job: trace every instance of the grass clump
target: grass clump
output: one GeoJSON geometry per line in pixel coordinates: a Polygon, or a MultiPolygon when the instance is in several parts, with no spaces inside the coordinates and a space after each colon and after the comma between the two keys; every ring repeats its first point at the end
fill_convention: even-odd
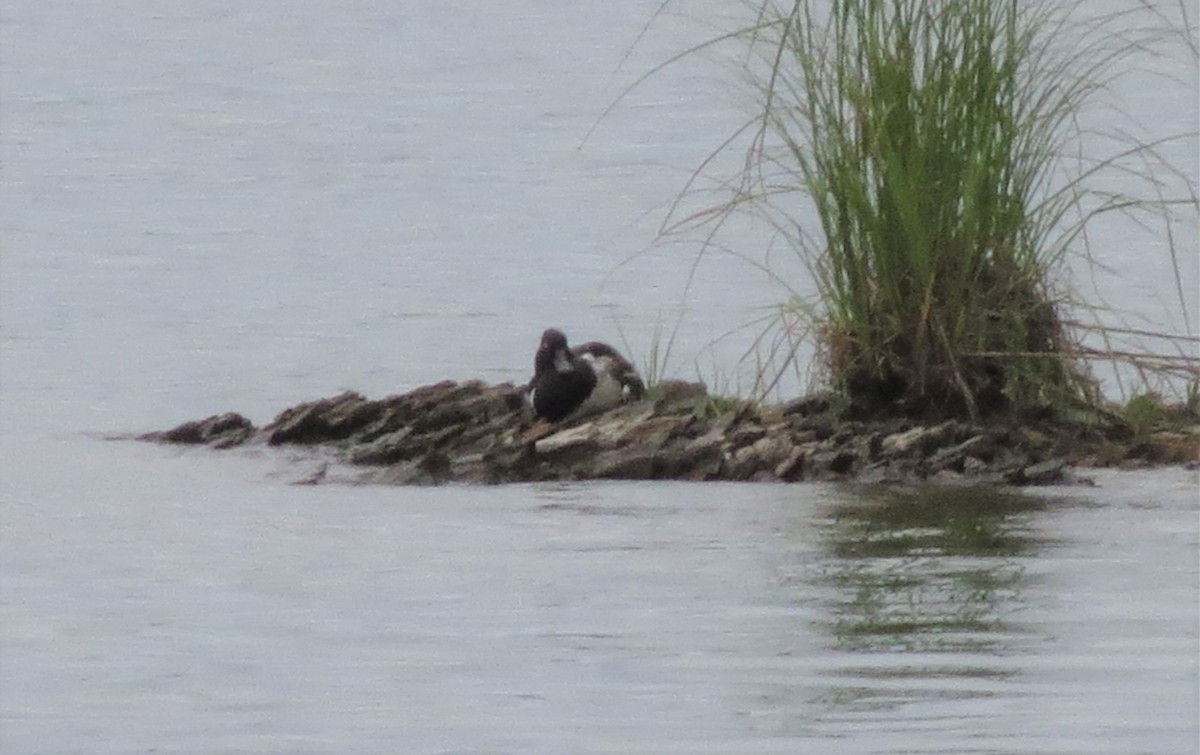
{"type": "MultiPolygon", "coordinates": [[[[1088,18],[1083,0],[753,0],[754,23],[684,50],[640,79],[692,54],[733,41],[750,53],[742,59],[756,93],[755,115],[698,167],[664,222],[662,238],[709,225],[697,263],[709,249],[728,249],[715,239],[726,218],[744,210],[770,221],[807,270],[795,285],[772,264],[772,242],[761,268],[789,293],[754,343],[756,396],[777,388],[785,372],[801,373],[802,343],[815,336],[818,357],[808,374],[828,380],[859,413],[934,417],[1034,412],[1088,424],[1103,423],[1107,410],[1089,365],[1131,366],[1135,373],[1194,383],[1200,376],[1193,338],[1151,333],[1181,346],[1179,355],[1116,347],[1115,336],[1147,332],[1100,323],[1107,311],[1064,286],[1067,254],[1079,254],[1093,273],[1108,268],[1091,254],[1089,237],[1099,217],[1117,213],[1143,228],[1161,221],[1185,321],[1189,305],[1172,227],[1181,213],[1194,221],[1200,202],[1189,181],[1180,194],[1171,178],[1186,178],[1160,150],[1176,139],[1195,139],[1191,133],[1143,142],[1114,124],[1086,130],[1081,117],[1136,56],[1154,50],[1171,20],[1146,3],[1088,18]],[[729,200],[690,212],[685,195],[712,196],[697,188],[716,158],[749,133],[751,142],[740,177],[715,185],[729,200]],[[1121,146],[1103,157],[1092,154],[1096,138],[1121,146]],[[1096,315],[1096,327],[1077,320],[1080,311],[1096,315]],[[1111,189],[1113,176],[1138,188],[1111,189]]],[[[1192,48],[1193,28],[1180,4],[1184,36],[1192,48]]]]}
{"type": "Polygon", "coordinates": [[[1050,191],[1060,148],[1080,105],[1095,86],[1091,77],[1048,55],[1046,36],[1053,17],[1036,4],[987,0],[840,0],[827,5],[798,0],[776,22],[775,57],[763,88],[764,124],[783,141],[788,172],[810,199],[823,236],[817,247],[801,228],[787,229],[817,282],[822,353],[834,383],[870,409],[929,415],[986,414],[1004,409],[1094,400],[1091,383],[1066,356],[1068,339],[1050,283],[1066,246],[1051,242],[1073,202],[1071,190],[1050,191]]]}
{"type": "Polygon", "coordinates": [[[1124,419],[1135,433],[1144,434],[1159,428],[1167,422],[1167,409],[1161,397],[1153,393],[1139,393],[1131,398],[1126,404],[1122,413],[1124,419]]]}
{"type": "Polygon", "coordinates": [[[1187,400],[1180,402],[1169,402],[1162,394],[1152,391],[1135,394],[1121,407],[1116,408],[1118,414],[1135,436],[1139,437],[1161,430],[1191,430],[1194,435],[1194,429],[1200,422],[1200,401],[1197,397],[1197,389],[1194,384],[1187,387],[1187,400]]]}

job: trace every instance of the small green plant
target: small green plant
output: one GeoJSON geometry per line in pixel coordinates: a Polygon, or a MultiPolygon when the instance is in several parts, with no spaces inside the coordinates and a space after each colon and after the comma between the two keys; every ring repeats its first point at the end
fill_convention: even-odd
{"type": "Polygon", "coordinates": [[[1135,433],[1141,435],[1152,431],[1162,426],[1167,421],[1167,412],[1161,396],[1155,393],[1141,393],[1132,397],[1125,406],[1122,413],[1124,420],[1128,423],[1135,433]]]}
{"type": "Polygon", "coordinates": [[[701,408],[703,415],[710,418],[718,417],[732,412],[748,404],[745,400],[723,395],[714,395],[710,394],[705,397],[701,408]]]}
{"type": "Polygon", "coordinates": [[[635,360],[647,391],[647,396],[654,398],[657,394],[657,388],[667,376],[675,341],[684,312],[680,312],[669,334],[665,334],[662,313],[656,320],[648,349],[641,358],[634,356],[635,352],[627,339],[619,321],[614,317],[613,321],[626,354],[635,360]]]}

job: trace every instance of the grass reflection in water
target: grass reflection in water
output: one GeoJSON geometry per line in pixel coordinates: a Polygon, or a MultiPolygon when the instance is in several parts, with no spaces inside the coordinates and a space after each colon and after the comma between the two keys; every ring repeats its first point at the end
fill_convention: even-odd
{"type": "Polygon", "coordinates": [[[1040,543],[1031,526],[1028,515],[1047,506],[1047,500],[992,488],[865,488],[852,499],[834,504],[823,523],[823,548],[828,555],[823,581],[833,589],[831,630],[839,649],[861,651],[998,651],[1018,629],[1005,620],[1019,608],[1019,597],[1025,577],[1022,560],[1035,554],[1040,543]]]}

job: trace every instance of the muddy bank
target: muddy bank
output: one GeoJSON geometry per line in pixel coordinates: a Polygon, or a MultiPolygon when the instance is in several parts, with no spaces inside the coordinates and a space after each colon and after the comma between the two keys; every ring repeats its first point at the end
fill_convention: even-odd
{"type": "Polygon", "coordinates": [[[495,483],[574,479],[777,481],[832,480],[978,482],[1017,485],[1059,484],[1082,481],[1075,468],[1106,465],[1195,464],[1200,456],[1200,427],[1123,438],[1113,432],[1066,430],[1045,424],[944,422],[924,425],[907,420],[849,421],[819,396],[768,407],[709,396],[701,384],[666,383],[656,398],[637,401],[602,414],[552,423],[536,420],[521,389],[513,385],[447,381],[374,401],[352,392],[291,407],[261,429],[239,414],[222,414],[141,436],[141,440],[182,444],[201,444],[223,449],[255,445],[321,448],[340,472],[326,477],[327,465],[303,482],[341,481],[400,484],[495,483]]]}

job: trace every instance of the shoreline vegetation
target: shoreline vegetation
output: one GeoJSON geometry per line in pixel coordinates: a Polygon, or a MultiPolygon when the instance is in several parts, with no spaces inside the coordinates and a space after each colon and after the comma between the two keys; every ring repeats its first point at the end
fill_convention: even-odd
{"type": "MultiPolygon", "coordinates": [[[[752,142],[731,200],[667,224],[684,231],[721,225],[731,212],[751,211],[770,221],[815,283],[815,297],[793,293],[778,306],[776,326],[787,338],[814,337],[823,390],[793,401],[765,402],[783,370],[798,370],[796,342],[759,369],[756,401],[712,396],[702,384],[662,380],[657,341],[650,349],[649,396],[603,414],[555,423],[536,422],[522,387],[446,381],[373,402],[353,392],[292,407],[261,429],[236,413],[209,417],[140,439],[227,448],[253,444],[321,449],[328,462],[302,482],[489,483],[567,479],[655,479],[755,481],[980,482],[1021,485],[1071,482],[1077,467],[1200,463],[1200,362],[1192,334],[1177,339],[1179,357],[1145,356],[1083,346],[1076,312],[1097,310],[1062,284],[1065,256],[1086,247],[1089,222],[1115,212],[1161,219],[1173,261],[1179,259],[1169,224],[1180,214],[1198,216],[1194,188],[1175,198],[1152,177],[1161,144],[1136,144],[1112,158],[1089,161],[1075,157],[1081,109],[1112,80],[1126,55],[1147,45],[1141,30],[1097,41],[1049,3],[987,0],[764,0],[753,26],[722,38],[749,45],[747,69],[761,109],[744,128],[752,142]],[[1175,404],[1144,388],[1120,407],[1107,402],[1089,368],[1095,359],[1125,360],[1145,375],[1144,385],[1175,379],[1183,398],[1175,404]],[[1155,185],[1150,200],[1094,189],[1090,182],[1107,168],[1126,172],[1125,157],[1146,167],[1131,176],[1155,185]]],[[[1174,264],[1179,301],[1188,322],[1185,286],[1174,264]]]]}
{"type": "MultiPolygon", "coordinates": [[[[751,117],[698,168],[663,222],[662,241],[701,234],[701,253],[729,251],[759,267],[784,296],[746,354],[756,369],[754,396],[766,397],[786,374],[804,375],[876,416],[980,421],[1053,414],[1067,422],[1104,423],[1108,409],[1094,366],[1110,367],[1127,399],[1162,391],[1192,406],[1200,389],[1200,344],[1179,259],[1191,243],[1174,226],[1200,227],[1200,202],[1185,172],[1164,158],[1164,146],[1198,141],[1196,131],[1144,142],[1112,119],[1099,134],[1081,124],[1140,55],[1177,36],[1191,41],[1195,26],[1180,5],[1182,30],[1149,4],[1086,20],[1080,2],[965,0],[762,0],[752,5],[753,23],[697,45],[654,69],[628,89],[679,59],[734,46],[738,72],[752,98],[751,117]],[[1113,324],[1122,314],[1089,299],[1070,281],[1068,259],[1081,259],[1093,276],[1106,265],[1092,254],[1089,240],[1099,222],[1115,218],[1150,229],[1165,246],[1185,334],[1171,334],[1113,324]],[[759,262],[719,234],[733,214],[748,214],[775,229],[774,249],[759,262]],[[722,152],[738,155],[741,172],[716,179],[722,199],[713,203],[704,170],[722,152]],[[791,280],[773,260],[783,248],[799,262],[803,280],[791,280]],[[808,347],[816,347],[812,364],[797,363],[808,347]]],[[[656,18],[673,3],[662,0],[656,18]]]]}

